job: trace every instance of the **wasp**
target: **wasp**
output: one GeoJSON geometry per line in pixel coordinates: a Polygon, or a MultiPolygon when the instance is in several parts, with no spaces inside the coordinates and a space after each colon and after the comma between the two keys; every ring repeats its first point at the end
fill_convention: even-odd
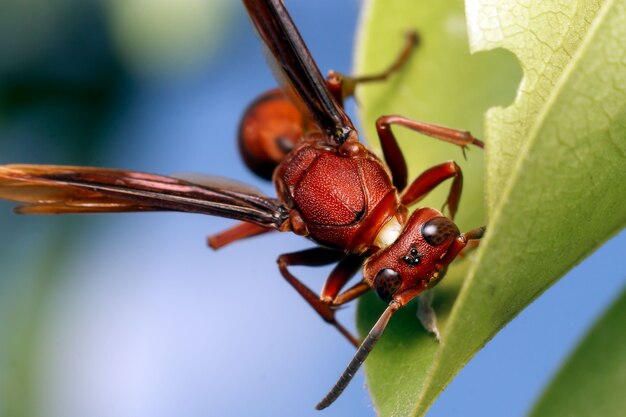
{"type": "Polygon", "coordinates": [[[281,0],[242,0],[285,85],[260,96],[245,112],[239,131],[239,145],[244,162],[259,176],[273,179],[277,197],[270,197],[245,184],[208,176],[176,177],[114,169],[45,165],[0,165],[0,198],[24,203],[14,211],[24,214],[165,211],[189,212],[235,219],[241,223],[209,238],[209,245],[215,249],[239,240],[271,231],[292,232],[316,242],[318,246],[312,249],[280,255],[277,267],[284,278],[324,320],[334,326],[358,350],[335,385],[316,408],[323,409],[336,400],[376,344],[394,313],[442,279],[448,266],[470,242],[479,240],[485,234],[485,226],[461,233],[454,221],[462,191],[463,175],[458,165],[451,161],[430,168],[409,183],[407,165],[392,130],[392,126],[400,126],[458,146],[464,151],[470,146],[483,148],[484,144],[467,132],[417,121],[396,115],[386,115],[377,119],[376,126],[382,149],[382,160],[364,146],[354,125],[344,110],[344,100],[352,95],[357,84],[385,79],[402,66],[417,43],[417,35],[409,33],[407,44],[398,58],[386,72],[372,76],[351,78],[332,72],[324,79],[281,0]],[[335,309],[373,289],[388,306],[364,340],[360,341],[335,319],[335,309]],[[318,295],[291,273],[288,267],[298,265],[315,266],[336,264],[318,295]],[[448,216],[433,208],[421,207],[411,213],[409,209],[447,179],[452,181],[446,202],[448,216]],[[362,268],[363,279],[344,290],[347,283],[362,268]]]}

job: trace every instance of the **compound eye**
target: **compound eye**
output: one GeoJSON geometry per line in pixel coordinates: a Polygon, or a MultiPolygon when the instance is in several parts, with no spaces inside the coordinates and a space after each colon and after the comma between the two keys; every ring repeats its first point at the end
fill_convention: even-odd
{"type": "Polygon", "coordinates": [[[374,286],[377,294],[384,302],[390,302],[395,294],[402,285],[402,279],[399,273],[394,270],[386,268],[379,271],[376,276],[374,282],[374,286]]]}
{"type": "Polygon", "coordinates": [[[459,229],[451,220],[445,217],[437,217],[425,223],[422,228],[422,235],[427,243],[433,246],[438,246],[454,237],[459,235],[459,229]]]}

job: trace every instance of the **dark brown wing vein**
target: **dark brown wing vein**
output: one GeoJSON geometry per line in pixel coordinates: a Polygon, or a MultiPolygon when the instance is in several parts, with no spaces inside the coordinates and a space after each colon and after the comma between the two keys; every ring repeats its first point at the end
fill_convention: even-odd
{"type": "Polygon", "coordinates": [[[291,88],[308,109],[319,127],[331,138],[342,143],[355,128],[341,106],[335,100],[327,88],[326,83],[301,36],[281,0],[244,0],[245,5],[257,31],[274,59],[274,67],[279,70],[285,80],[291,88]]]}
{"type": "Polygon", "coordinates": [[[248,186],[231,181],[227,182],[220,178],[202,177],[202,183],[170,177],[138,172],[98,168],[37,165],[0,165],[0,198],[27,204],[17,208],[17,212],[27,214],[115,212],[136,211],[155,211],[159,210],[199,213],[235,219],[273,228],[279,228],[287,217],[287,211],[278,200],[266,196],[248,186]]]}

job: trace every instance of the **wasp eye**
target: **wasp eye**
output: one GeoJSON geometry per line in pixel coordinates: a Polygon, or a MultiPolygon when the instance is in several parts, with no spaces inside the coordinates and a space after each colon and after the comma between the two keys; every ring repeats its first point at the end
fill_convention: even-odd
{"type": "Polygon", "coordinates": [[[422,235],[426,241],[428,243],[433,246],[437,246],[447,241],[451,238],[459,234],[459,229],[451,220],[445,217],[437,217],[424,224],[422,228],[422,235]]]}
{"type": "Polygon", "coordinates": [[[386,268],[379,271],[376,276],[374,282],[375,289],[377,294],[382,300],[386,302],[390,302],[395,294],[398,290],[402,284],[402,279],[399,273],[394,270],[386,268]]]}

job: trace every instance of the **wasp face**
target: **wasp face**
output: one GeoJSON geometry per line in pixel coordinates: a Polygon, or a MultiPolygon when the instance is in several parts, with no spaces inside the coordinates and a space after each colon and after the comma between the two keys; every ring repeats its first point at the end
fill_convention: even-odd
{"type": "Polygon", "coordinates": [[[425,289],[434,285],[440,277],[440,271],[444,266],[437,262],[445,255],[452,242],[460,233],[458,228],[453,222],[438,211],[430,208],[422,208],[413,213],[402,232],[393,244],[370,257],[364,266],[364,278],[383,300],[387,302],[391,301],[395,295],[416,287],[421,287],[425,289]]]}

